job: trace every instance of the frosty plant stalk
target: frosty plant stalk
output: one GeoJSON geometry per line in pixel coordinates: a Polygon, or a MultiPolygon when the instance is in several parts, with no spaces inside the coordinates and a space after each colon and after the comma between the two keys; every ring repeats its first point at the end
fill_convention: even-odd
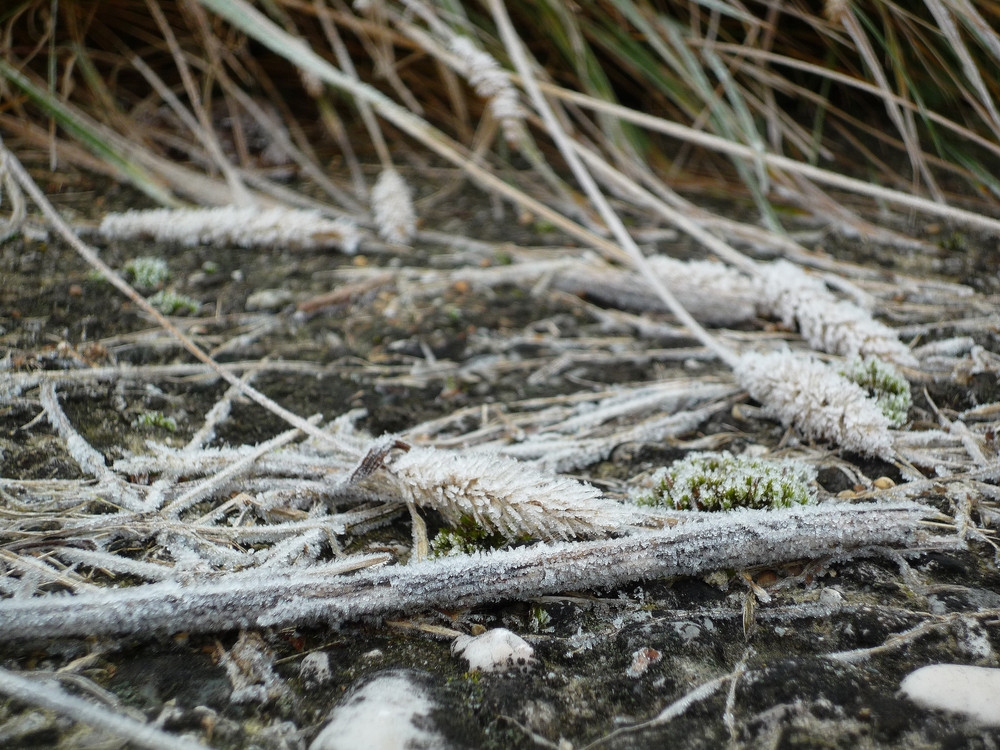
{"type": "Polygon", "coordinates": [[[921,518],[933,510],[910,502],[890,502],[877,505],[826,504],[767,511],[749,510],[694,518],[673,528],[587,542],[567,542],[468,556],[445,557],[405,566],[384,566],[348,576],[322,576],[312,572],[246,571],[187,585],[173,581],[71,596],[52,595],[5,601],[0,609],[0,640],[133,634],[147,636],[181,631],[200,632],[331,623],[423,610],[430,607],[467,607],[503,599],[526,598],[569,590],[610,587],[651,578],[699,574],[726,568],[742,568],[820,556],[849,556],[888,546],[904,546],[914,543],[921,518]]]}

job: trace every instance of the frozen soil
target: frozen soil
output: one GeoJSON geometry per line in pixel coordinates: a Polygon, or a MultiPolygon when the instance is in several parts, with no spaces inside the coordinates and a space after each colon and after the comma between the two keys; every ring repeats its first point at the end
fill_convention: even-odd
{"type": "MultiPolygon", "coordinates": [[[[0,650],[5,668],[49,672],[66,669],[107,690],[99,699],[217,748],[298,748],[308,745],[347,689],[388,670],[409,670],[434,699],[429,721],[447,744],[466,748],[567,747],[755,747],[998,747],[1000,732],[920,709],[897,694],[900,680],[916,667],[941,662],[997,666],[1000,647],[1000,579],[991,547],[974,541],[965,550],[845,561],[792,561],[781,568],[743,571],[771,594],[748,616],[750,592],[736,570],[697,579],[644,581],[613,591],[584,591],[464,610],[416,613],[406,623],[366,623],[262,633],[282,684],[264,701],[237,704],[219,654],[237,643],[238,633],[110,640],[32,641],[0,650]],[[471,674],[430,626],[469,627],[508,627],[532,644],[538,664],[528,673],[471,674]],[[654,720],[663,709],[698,686],[738,668],[743,675],[669,720],[654,720]],[[307,683],[298,668],[306,654],[322,651],[330,657],[331,675],[321,684],[307,683]],[[885,645],[862,660],[838,659],[837,653],[885,645]],[[659,655],[644,668],[635,664],[639,652],[659,655]],[[892,637],[921,625],[925,629],[907,639],[892,637]]],[[[551,343],[605,335],[580,300],[511,283],[482,290],[460,280],[402,307],[393,281],[364,285],[373,269],[502,267],[515,245],[569,248],[565,237],[494,214],[488,202],[470,192],[425,220],[426,234],[411,251],[371,245],[354,257],[329,253],[117,243],[103,244],[103,258],[117,269],[138,255],[164,257],[172,274],[166,286],[199,302],[197,313],[176,320],[223,364],[268,359],[296,366],[265,370],[253,383],[296,414],[332,417],[357,407],[367,410],[359,425],[373,434],[400,431],[462,408],[599,389],[604,385],[719,372],[711,359],[579,360],[543,379],[529,376],[558,356],[551,343]],[[434,363],[463,363],[487,353],[482,341],[514,339],[504,356],[527,363],[479,377],[447,368],[435,375],[434,363]],[[347,286],[343,298],[317,307],[308,301],[347,286]],[[486,240],[485,244],[444,240],[444,233],[486,240]]],[[[73,369],[111,364],[160,365],[190,361],[181,348],[57,241],[20,238],[0,247],[0,342],[14,371],[73,369]]],[[[109,460],[143,449],[147,439],[183,446],[226,387],[201,373],[60,386],[61,404],[78,431],[109,460]],[[138,426],[141,415],[159,413],[174,422],[138,426]]],[[[941,251],[928,254],[827,238],[823,250],[833,258],[969,285],[987,298],[1000,292],[995,241],[941,230],[927,236],[941,251]]],[[[628,444],[588,469],[585,478],[612,492],[631,476],[670,462],[715,435],[714,447],[777,446],[787,435],[752,409],[719,412],[697,431],[669,444],[628,444]]],[[[0,406],[0,477],[24,480],[79,479],[82,472],[40,414],[35,393],[27,392],[0,406]]],[[[118,747],[121,741],[9,699],[0,703],[0,743],[7,747],[118,747]]],[[[961,386],[930,382],[915,390],[915,415],[926,416],[932,407],[957,411],[1000,400],[996,374],[983,374],[961,386]]],[[[286,428],[280,420],[250,403],[237,401],[213,445],[257,444],[286,428]]],[[[847,455],[863,476],[901,480],[896,466],[847,455]]],[[[841,470],[821,471],[822,489],[831,494],[857,489],[841,470]]],[[[372,537],[398,547],[409,543],[406,517],[372,537]]],[[[977,344],[998,351],[998,330],[976,331],[977,344]]],[[[683,256],[692,249],[682,242],[661,242],[657,250],[683,256]]],[[[919,498],[951,513],[942,495],[919,498]]],[[[650,347],[693,346],[680,338],[650,347]]]]}

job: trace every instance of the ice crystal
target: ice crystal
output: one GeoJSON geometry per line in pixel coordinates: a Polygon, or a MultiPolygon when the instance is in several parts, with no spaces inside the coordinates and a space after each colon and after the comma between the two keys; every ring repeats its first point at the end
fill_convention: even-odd
{"type": "Polygon", "coordinates": [[[911,366],[917,362],[909,348],[900,342],[893,329],[873,319],[869,313],[851,302],[839,300],[828,291],[822,281],[806,274],[796,266],[786,261],[778,261],[762,267],[758,277],[760,299],[759,304],[764,312],[776,315],[789,327],[797,326],[804,339],[816,349],[849,357],[876,357],[902,365],[911,366]]]}
{"type": "Polygon", "coordinates": [[[513,85],[508,74],[491,55],[476,47],[472,40],[464,36],[456,36],[451,39],[450,45],[451,51],[457,55],[464,65],[464,74],[479,96],[489,101],[492,114],[502,125],[508,141],[518,140],[524,117],[524,113],[519,103],[517,90],[513,85]]]}
{"type": "Polygon", "coordinates": [[[482,452],[456,452],[425,448],[414,448],[388,461],[386,470],[370,478],[375,482],[384,483],[399,496],[420,506],[438,511],[450,525],[460,527],[464,519],[469,519],[488,532],[499,532],[512,540],[526,535],[547,540],[600,536],[621,531],[637,517],[624,507],[602,497],[599,491],[587,484],[571,479],[543,472],[505,456],[482,452]]]}
{"type": "Polygon", "coordinates": [[[100,226],[101,233],[108,238],[126,239],[148,236],[157,241],[178,243],[188,246],[199,245],[253,247],[287,246],[305,249],[335,247],[346,253],[357,252],[360,236],[354,223],[341,219],[329,220],[316,211],[277,207],[267,208],[226,206],[206,209],[173,209],[137,210],[106,215],[100,226]]]}
{"type": "Polygon", "coordinates": [[[863,388],[876,403],[888,419],[892,427],[899,427],[907,421],[909,409],[912,405],[912,397],[909,383],[894,366],[875,357],[862,358],[854,357],[837,371],[863,388]]]}
{"type": "Polygon", "coordinates": [[[416,216],[412,201],[412,195],[409,187],[396,170],[389,168],[381,172],[371,192],[371,201],[375,224],[380,236],[387,241],[399,244],[407,244],[416,232],[416,216]]]}
{"type": "Polygon", "coordinates": [[[889,420],[874,401],[868,398],[863,389],[816,359],[782,350],[766,354],[750,353],[742,355],[733,371],[738,380],[754,399],[760,402],[785,425],[793,426],[806,437],[828,439],[849,450],[867,455],[887,456],[892,450],[889,420]]]}
{"type": "Polygon", "coordinates": [[[650,488],[637,494],[635,498],[639,504],[666,507],[682,510],[729,510],[740,507],[764,509],[769,508],[788,507],[794,504],[805,504],[815,499],[815,491],[808,486],[815,477],[815,470],[801,462],[786,460],[773,460],[744,456],[735,456],[727,451],[718,453],[693,453],[669,467],[663,467],[655,472],[650,481],[650,488]]]}

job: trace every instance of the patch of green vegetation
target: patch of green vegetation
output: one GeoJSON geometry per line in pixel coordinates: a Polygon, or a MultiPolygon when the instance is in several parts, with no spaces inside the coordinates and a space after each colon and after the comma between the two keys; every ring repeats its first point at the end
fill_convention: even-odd
{"type": "Polygon", "coordinates": [[[439,557],[493,550],[503,547],[508,541],[506,537],[500,533],[488,531],[474,521],[471,517],[463,515],[457,526],[450,529],[444,529],[438,533],[430,543],[430,549],[432,557],[439,557]]]}
{"type": "Polygon", "coordinates": [[[124,270],[131,275],[133,283],[136,287],[144,289],[156,289],[165,283],[170,275],[166,260],[160,257],[146,256],[141,256],[128,261],[124,266],[124,270]]]}
{"type": "Polygon", "coordinates": [[[200,307],[200,302],[190,297],[165,290],[164,289],[147,299],[151,304],[166,315],[196,314],[200,307]]]}
{"type": "Polygon", "coordinates": [[[815,499],[815,491],[809,486],[816,473],[811,467],[796,461],[766,459],[734,455],[725,451],[717,453],[693,453],[671,465],[657,470],[651,478],[651,487],[635,494],[634,501],[641,505],[664,507],[679,510],[720,511],[738,508],[770,509],[809,503],[815,499]]]}
{"type": "Polygon", "coordinates": [[[545,608],[540,605],[532,605],[530,612],[530,618],[529,625],[533,633],[538,633],[552,630],[552,617],[545,608]]]}
{"type": "Polygon", "coordinates": [[[893,427],[901,427],[907,420],[909,410],[912,404],[912,397],[909,383],[894,366],[875,357],[862,358],[856,357],[850,360],[839,370],[840,374],[864,388],[889,420],[893,427]]]}
{"type": "Polygon", "coordinates": [[[153,411],[140,414],[132,423],[134,427],[149,429],[163,429],[170,432],[176,431],[177,427],[176,421],[171,417],[165,415],[158,411],[153,411]]]}

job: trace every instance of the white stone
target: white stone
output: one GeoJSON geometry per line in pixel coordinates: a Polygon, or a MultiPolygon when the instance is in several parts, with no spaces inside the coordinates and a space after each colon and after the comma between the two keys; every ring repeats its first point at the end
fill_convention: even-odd
{"type": "Polygon", "coordinates": [[[470,672],[477,671],[486,673],[512,670],[529,671],[536,663],[532,647],[518,635],[504,628],[496,628],[477,636],[460,635],[452,642],[451,649],[453,655],[463,657],[468,663],[470,672]]]}
{"type": "Polygon", "coordinates": [[[940,710],[961,715],[979,726],[1000,727],[1000,669],[950,664],[937,664],[920,668],[906,676],[901,683],[901,694],[925,709],[940,710]]]}
{"type": "Polygon", "coordinates": [[[444,737],[433,730],[430,716],[434,703],[424,687],[407,672],[391,671],[379,675],[360,688],[349,693],[331,712],[329,722],[309,746],[309,750],[400,750],[420,748],[445,748],[451,746],[444,737]]]}
{"type": "Polygon", "coordinates": [[[307,654],[303,659],[300,665],[299,676],[306,684],[319,686],[327,683],[332,677],[328,654],[322,651],[318,651],[307,654]]]}

